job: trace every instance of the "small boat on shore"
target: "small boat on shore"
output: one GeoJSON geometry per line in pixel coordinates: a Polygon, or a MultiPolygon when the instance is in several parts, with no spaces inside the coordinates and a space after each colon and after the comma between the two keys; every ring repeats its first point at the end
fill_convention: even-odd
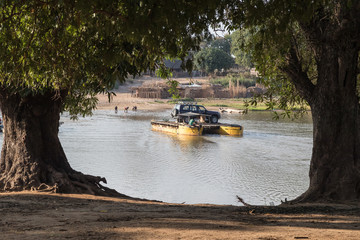
{"type": "Polygon", "coordinates": [[[177,120],[178,121],[151,121],[152,130],[165,132],[182,135],[199,136],[206,134],[215,134],[235,136],[243,136],[243,126],[235,124],[211,123],[207,123],[204,121],[208,116],[204,114],[200,114],[194,113],[188,112],[190,113],[179,114],[177,120]]]}

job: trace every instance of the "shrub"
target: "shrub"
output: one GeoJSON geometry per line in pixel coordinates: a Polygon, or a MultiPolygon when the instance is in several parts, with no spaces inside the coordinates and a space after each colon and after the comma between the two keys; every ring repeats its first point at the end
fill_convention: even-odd
{"type": "Polygon", "coordinates": [[[224,87],[229,87],[229,82],[231,81],[233,85],[236,85],[239,80],[239,85],[245,86],[246,88],[251,86],[255,86],[257,78],[247,73],[240,73],[238,74],[228,74],[227,76],[223,77],[215,78],[210,80],[210,83],[215,84],[219,84],[223,86],[224,87]]]}

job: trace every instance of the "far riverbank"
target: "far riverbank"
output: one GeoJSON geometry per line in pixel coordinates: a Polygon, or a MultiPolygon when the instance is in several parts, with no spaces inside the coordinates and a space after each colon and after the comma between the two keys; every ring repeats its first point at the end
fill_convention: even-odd
{"type": "MultiPolygon", "coordinates": [[[[110,103],[107,95],[102,94],[96,95],[99,101],[97,105],[97,109],[102,110],[100,109],[106,110],[115,109],[116,105],[120,111],[127,107],[130,109],[134,106],[137,106],[137,109],[140,110],[152,111],[161,110],[172,109],[176,100],[168,99],[139,98],[133,97],[132,98],[131,93],[115,92],[116,96],[112,96],[110,103]]],[[[201,105],[203,105],[208,108],[212,110],[219,110],[219,108],[227,108],[241,110],[245,110],[244,103],[244,99],[225,98],[219,99],[203,99],[195,99],[194,101],[201,105]]],[[[265,104],[260,103],[255,107],[251,105],[250,110],[266,110],[265,104]]]]}

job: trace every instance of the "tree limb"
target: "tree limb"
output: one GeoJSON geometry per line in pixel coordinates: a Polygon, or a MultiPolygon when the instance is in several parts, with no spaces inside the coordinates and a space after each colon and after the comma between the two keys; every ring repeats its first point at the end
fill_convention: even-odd
{"type": "Polygon", "coordinates": [[[296,48],[294,44],[292,44],[288,57],[288,62],[286,66],[280,68],[280,70],[287,74],[292,82],[293,83],[300,94],[306,101],[311,102],[312,97],[315,86],[311,81],[308,76],[307,73],[302,70],[301,61],[300,62],[298,56],[296,53],[296,48]]]}

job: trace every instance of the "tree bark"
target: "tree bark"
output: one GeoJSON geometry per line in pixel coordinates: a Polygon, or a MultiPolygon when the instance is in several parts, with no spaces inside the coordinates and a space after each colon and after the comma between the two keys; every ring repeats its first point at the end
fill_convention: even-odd
{"type": "Polygon", "coordinates": [[[350,200],[360,200],[360,161],[359,146],[360,140],[359,128],[360,124],[358,104],[356,101],[350,103],[344,99],[339,100],[327,99],[318,99],[311,105],[313,120],[313,150],[309,173],[310,181],[309,189],[297,200],[306,201],[331,200],[339,201],[350,200]]]}
{"type": "Polygon", "coordinates": [[[20,191],[25,190],[48,191],[66,193],[84,193],[109,196],[123,196],[114,190],[104,187],[99,183],[102,181],[106,183],[105,178],[97,177],[83,174],[72,169],[69,164],[58,137],[60,113],[63,99],[66,94],[57,94],[50,92],[33,96],[23,97],[17,94],[12,94],[5,89],[0,89],[0,105],[3,117],[4,131],[4,137],[0,161],[0,191],[20,191]]]}
{"type": "Polygon", "coordinates": [[[360,117],[359,98],[356,91],[357,79],[358,51],[358,47],[345,42],[342,46],[339,42],[340,48],[324,44],[319,55],[318,74],[318,80],[311,98],[309,102],[311,107],[313,120],[313,149],[309,175],[310,177],[310,184],[308,190],[294,201],[297,202],[332,201],[358,201],[360,196],[360,117]]]}
{"type": "Polygon", "coordinates": [[[313,149],[309,173],[310,181],[309,190],[291,202],[348,201],[360,201],[360,104],[357,90],[358,67],[360,44],[360,16],[358,12],[360,3],[350,7],[343,1],[339,1],[334,5],[334,9],[320,8],[310,21],[299,22],[300,27],[310,47],[306,50],[313,53],[316,61],[317,77],[316,82],[310,82],[305,73],[296,49],[291,48],[288,56],[289,60],[287,65],[282,69],[290,78],[302,96],[310,104],[313,120],[313,149]]]}

